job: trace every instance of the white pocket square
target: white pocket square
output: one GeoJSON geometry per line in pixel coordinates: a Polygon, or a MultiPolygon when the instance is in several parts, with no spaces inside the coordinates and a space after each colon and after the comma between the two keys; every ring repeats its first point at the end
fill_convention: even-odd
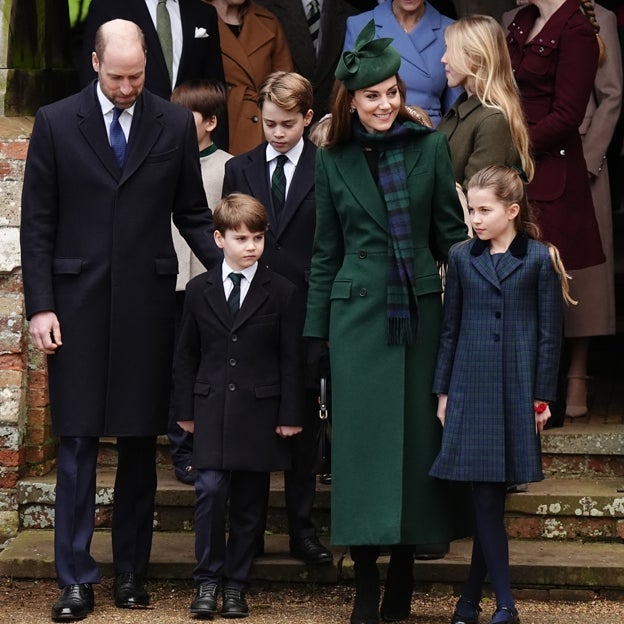
{"type": "Polygon", "coordinates": [[[206,29],[202,27],[196,27],[195,30],[195,38],[207,38],[210,36],[209,35],[206,29]]]}

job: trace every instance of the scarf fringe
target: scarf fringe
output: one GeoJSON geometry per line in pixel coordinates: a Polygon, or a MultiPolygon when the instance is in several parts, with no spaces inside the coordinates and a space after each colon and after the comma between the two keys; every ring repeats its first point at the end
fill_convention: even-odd
{"type": "Polygon", "coordinates": [[[411,317],[403,318],[391,317],[387,319],[387,345],[403,345],[412,344],[416,333],[417,321],[411,317]]]}

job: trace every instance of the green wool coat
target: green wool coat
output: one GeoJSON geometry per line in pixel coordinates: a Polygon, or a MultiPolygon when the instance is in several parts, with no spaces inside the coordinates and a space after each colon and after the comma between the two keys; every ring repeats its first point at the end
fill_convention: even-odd
{"type": "Polygon", "coordinates": [[[423,129],[404,149],[411,208],[415,278],[419,322],[417,340],[410,346],[387,346],[386,333],[387,209],[360,147],[353,143],[316,153],[316,194],[317,218],[305,330],[307,336],[330,340],[333,400],[332,511],[331,539],[333,544],[420,544],[423,552],[449,542],[452,533],[447,486],[427,475],[440,446],[441,428],[436,417],[436,399],[431,390],[439,337],[441,314],[441,284],[435,260],[445,260],[450,245],[467,237],[455,186],[445,135],[423,129]]]}

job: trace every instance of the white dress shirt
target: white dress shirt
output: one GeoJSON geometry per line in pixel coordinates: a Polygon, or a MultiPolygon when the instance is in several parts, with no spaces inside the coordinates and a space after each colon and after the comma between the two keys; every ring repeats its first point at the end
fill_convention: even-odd
{"type": "MultiPolygon", "coordinates": [[[[295,172],[296,167],[303,151],[304,145],[304,141],[302,137],[293,148],[284,154],[288,159],[284,164],[284,171],[286,182],[285,197],[287,197],[291,182],[295,172]]],[[[269,180],[271,180],[277,164],[277,157],[283,154],[277,151],[267,142],[266,153],[266,160],[269,164],[269,180]]]]}
{"type": "Polygon", "coordinates": [[[222,266],[222,277],[224,290],[226,301],[227,301],[234,286],[232,281],[229,277],[230,273],[241,273],[243,276],[240,286],[240,305],[242,308],[243,301],[249,289],[252,280],[258,268],[258,262],[243,270],[235,270],[230,267],[224,259],[222,266]]]}
{"type": "MultiPolygon", "coordinates": [[[[98,81],[96,88],[97,97],[101,107],[105,123],[108,138],[110,144],[110,126],[112,122],[114,105],[104,94],[101,89],[99,82],[98,81]]],[[[130,135],[130,131],[136,103],[124,110],[119,117],[119,122],[126,138],[126,143],[130,135]]]]}

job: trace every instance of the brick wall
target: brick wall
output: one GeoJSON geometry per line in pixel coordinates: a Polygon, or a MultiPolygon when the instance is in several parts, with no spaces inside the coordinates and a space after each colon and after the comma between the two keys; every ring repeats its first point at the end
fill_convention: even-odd
{"type": "Polygon", "coordinates": [[[0,542],[15,534],[18,527],[17,497],[15,488],[19,478],[28,474],[40,474],[50,470],[55,453],[55,445],[50,428],[45,359],[30,346],[24,314],[19,247],[19,225],[20,203],[24,166],[32,124],[32,119],[21,117],[8,118],[0,117],[0,542]]]}

